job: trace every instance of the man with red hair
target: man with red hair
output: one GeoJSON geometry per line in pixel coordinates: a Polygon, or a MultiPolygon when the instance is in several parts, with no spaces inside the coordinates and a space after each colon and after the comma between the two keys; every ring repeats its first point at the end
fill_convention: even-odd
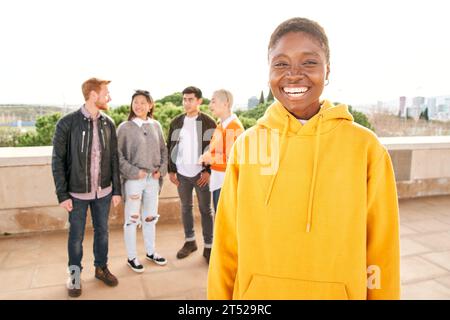
{"type": "Polygon", "coordinates": [[[87,210],[90,207],[94,232],[95,277],[110,286],[116,286],[118,282],[117,278],[110,272],[107,266],[108,250],[108,219],[111,201],[116,206],[121,202],[121,192],[116,130],[113,120],[100,111],[108,109],[108,104],[111,100],[108,88],[110,81],[92,78],[83,83],[82,92],[86,103],[78,110],[64,116],[57,124],[53,142],[52,169],[56,190],[57,197],[61,207],[68,211],[70,224],[68,242],[68,256],[69,278],[67,283],[68,293],[70,297],[77,297],[81,295],[81,262],[83,254],[83,241],[85,229],[87,210]]]}

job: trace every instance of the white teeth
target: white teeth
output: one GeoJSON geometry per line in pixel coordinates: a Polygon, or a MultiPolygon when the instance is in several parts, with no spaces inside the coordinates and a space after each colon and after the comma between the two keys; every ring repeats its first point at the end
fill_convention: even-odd
{"type": "Polygon", "coordinates": [[[286,87],[282,89],[288,94],[297,94],[304,93],[309,90],[308,89],[307,87],[302,87],[294,88],[286,87]]]}

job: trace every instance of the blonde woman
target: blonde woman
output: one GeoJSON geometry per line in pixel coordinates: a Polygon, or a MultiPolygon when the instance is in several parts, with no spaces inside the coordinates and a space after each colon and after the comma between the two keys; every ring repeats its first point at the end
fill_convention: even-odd
{"type": "Polygon", "coordinates": [[[205,163],[211,165],[211,175],[209,187],[212,194],[214,209],[216,213],[221,188],[223,184],[229,153],[233,144],[236,139],[244,130],[242,123],[236,115],[232,112],[233,100],[233,96],[231,92],[225,89],[221,89],[214,92],[209,106],[214,116],[218,118],[220,122],[216,128],[210,145],[210,149],[202,155],[200,161],[205,163]]]}

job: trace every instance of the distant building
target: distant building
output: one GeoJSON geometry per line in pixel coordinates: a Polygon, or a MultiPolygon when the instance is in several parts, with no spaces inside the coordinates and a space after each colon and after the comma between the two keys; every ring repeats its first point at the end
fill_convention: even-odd
{"type": "Polygon", "coordinates": [[[425,103],[425,98],[423,97],[414,97],[413,100],[413,106],[415,107],[422,108],[425,103]]]}
{"type": "Polygon", "coordinates": [[[450,109],[450,98],[446,98],[445,101],[445,103],[443,103],[447,106],[447,110],[450,109]]]}
{"type": "Polygon", "coordinates": [[[439,104],[437,108],[437,112],[435,116],[434,115],[434,120],[445,121],[449,121],[450,119],[450,106],[446,103],[442,104],[439,104]]]}
{"type": "Polygon", "coordinates": [[[424,112],[427,106],[425,104],[425,97],[418,96],[413,98],[413,104],[410,111],[410,115],[408,115],[416,120],[420,119],[419,118],[421,113],[424,112]]]}
{"type": "Polygon", "coordinates": [[[399,114],[397,114],[401,117],[406,117],[406,98],[405,96],[401,96],[399,100],[399,114]]]}
{"type": "Polygon", "coordinates": [[[259,99],[255,96],[252,96],[252,97],[248,99],[248,105],[247,103],[248,109],[256,107],[259,103],[259,99]]]}
{"type": "MultiPolygon", "coordinates": [[[[398,116],[403,117],[410,118],[418,120],[420,117],[420,115],[426,112],[428,120],[450,121],[450,96],[435,96],[426,98],[422,96],[417,96],[412,98],[408,98],[404,96],[400,96],[395,105],[397,112],[398,116]]],[[[381,107],[379,101],[377,107],[381,107]]]]}
{"type": "Polygon", "coordinates": [[[438,112],[441,113],[449,112],[449,105],[445,104],[439,104],[438,108],[438,112]]]}
{"type": "Polygon", "coordinates": [[[428,98],[427,101],[428,115],[430,119],[434,118],[436,115],[438,111],[437,108],[436,98],[434,97],[430,98],[428,98]]]}

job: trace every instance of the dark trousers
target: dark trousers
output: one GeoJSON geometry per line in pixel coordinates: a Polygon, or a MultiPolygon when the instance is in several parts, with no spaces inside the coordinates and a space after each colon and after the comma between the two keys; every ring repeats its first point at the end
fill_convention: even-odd
{"type": "Polygon", "coordinates": [[[215,189],[212,193],[213,200],[214,212],[217,213],[217,208],[219,200],[220,194],[221,189],[217,189],[216,191],[215,189]]]}
{"type": "Polygon", "coordinates": [[[94,242],[93,246],[94,256],[94,265],[97,267],[103,267],[107,265],[108,253],[108,220],[112,194],[109,195],[100,199],[88,200],[80,200],[72,197],[73,209],[69,214],[70,229],[69,230],[68,244],[69,268],[78,267],[82,270],[82,267],[81,263],[83,255],[83,241],[84,237],[87,212],[88,207],[90,207],[93,226],[94,228],[94,242]]]}
{"type": "Polygon", "coordinates": [[[209,190],[209,184],[199,188],[196,182],[200,177],[200,173],[194,177],[187,177],[177,173],[177,178],[180,183],[178,187],[178,193],[181,201],[182,213],[182,218],[186,241],[191,241],[195,239],[193,208],[193,188],[196,192],[200,211],[204,243],[206,247],[210,247],[212,245],[213,237],[213,218],[211,204],[211,194],[209,190]]]}

